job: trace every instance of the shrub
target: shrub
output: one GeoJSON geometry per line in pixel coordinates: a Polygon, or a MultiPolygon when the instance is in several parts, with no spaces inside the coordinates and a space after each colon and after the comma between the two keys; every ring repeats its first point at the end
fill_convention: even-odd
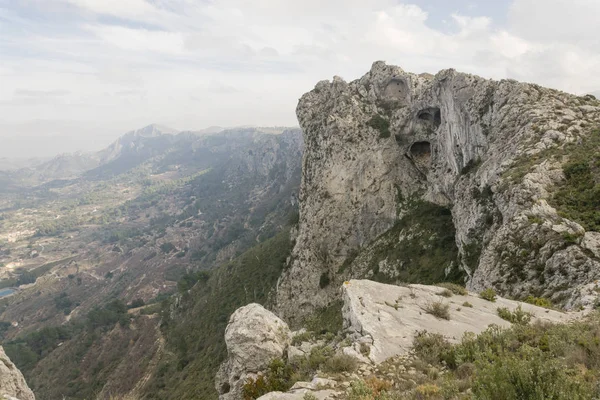
{"type": "Polygon", "coordinates": [[[447,364],[453,358],[452,351],[452,345],[440,334],[429,333],[426,331],[418,331],[413,340],[413,350],[418,357],[427,363],[432,364],[436,364],[446,360],[447,364]]]}
{"type": "MultiPolygon", "coordinates": [[[[593,313],[586,319],[565,324],[553,324],[537,322],[530,324],[515,324],[506,329],[493,325],[477,336],[472,333],[466,333],[459,344],[453,345],[447,342],[442,335],[418,332],[413,342],[413,349],[417,362],[426,365],[447,366],[449,373],[444,375],[444,383],[435,382],[442,390],[443,398],[463,398],[456,395],[471,389],[475,398],[488,400],[545,399],[595,399],[599,394],[596,382],[600,381],[600,313],[593,313]],[[454,395],[447,396],[451,391],[454,395]]],[[[428,381],[418,381],[422,385],[428,381]]]]}
{"type": "Polygon", "coordinates": [[[357,361],[354,357],[344,354],[339,354],[329,359],[328,359],[324,365],[324,370],[331,373],[348,372],[352,372],[356,370],[357,366],[357,361]]]}
{"type": "Polygon", "coordinates": [[[377,378],[376,376],[371,376],[365,380],[366,386],[370,388],[375,396],[379,396],[381,394],[386,392],[392,388],[392,383],[389,381],[377,378]]]}
{"type": "Polygon", "coordinates": [[[244,399],[247,400],[253,400],[267,393],[274,391],[286,392],[291,387],[293,383],[291,379],[293,374],[293,370],[291,366],[280,359],[276,359],[271,362],[265,376],[260,376],[255,380],[249,379],[244,385],[242,390],[244,399]]]}
{"type": "Polygon", "coordinates": [[[291,344],[295,346],[300,344],[303,342],[307,342],[312,340],[315,336],[314,332],[310,331],[307,331],[300,334],[295,335],[292,339],[291,344]]]}
{"type": "Polygon", "coordinates": [[[451,291],[453,294],[460,295],[468,295],[468,292],[465,287],[459,285],[455,283],[448,282],[444,282],[442,283],[438,283],[434,285],[440,287],[441,287],[451,291]]]}
{"type": "Polygon", "coordinates": [[[433,384],[424,384],[418,386],[415,390],[415,399],[420,400],[431,400],[440,398],[441,388],[433,384]]]}
{"type": "Polygon", "coordinates": [[[479,293],[481,298],[491,302],[495,302],[496,300],[496,295],[497,295],[495,290],[491,288],[487,288],[489,289],[485,289],[479,293]]]}
{"type": "Polygon", "coordinates": [[[600,144],[600,130],[596,129],[583,139],[582,144],[572,144],[565,147],[569,152],[569,160],[563,167],[565,181],[561,183],[551,199],[552,205],[559,211],[559,215],[575,221],[582,225],[586,230],[595,231],[600,231],[600,188],[598,167],[600,166],[600,157],[598,151],[600,144]]]}
{"type": "Polygon", "coordinates": [[[472,304],[467,301],[466,301],[461,305],[464,307],[472,308],[473,306],[472,304]]]}
{"type": "Polygon", "coordinates": [[[549,299],[542,297],[535,297],[531,295],[529,295],[524,301],[527,303],[546,308],[551,308],[553,307],[552,303],[549,299]]]}
{"type": "Polygon", "coordinates": [[[438,302],[431,302],[426,305],[424,310],[429,314],[433,315],[438,318],[450,320],[449,305],[440,301],[438,302]]]}
{"type": "Polygon", "coordinates": [[[166,254],[170,253],[176,250],[176,247],[170,242],[166,242],[160,245],[160,247],[161,251],[166,254]]]}
{"type": "Polygon", "coordinates": [[[564,400],[591,399],[593,395],[591,384],[564,367],[558,360],[548,357],[540,350],[526,346],[518,354],[506,354],[494,357],[489,361],[482,361],[478,363],[478,368],[473,386],[473,390],[476,398],[495,400],[547,399],[564,400]]]}
{"type": "Polygon", "coordinates": [[[507,307],[501,307],[497,308],[497,312],[499,316],[503,319],[516,324],[526,325],[531,321],[532,315],[531,313],[523,311],[520,304],[514,311],[510,311],[507,307]]]}
{"type": "Polygon", "coordinates": [[[316,396],[312,393],[308,392],[304,394],[303,399],[304,400],[318,400],[316,396]]]}
{"type": "Polygon", "coordinates": [[[360,380],[351,382],[350,387],[348,398],[350,400],[360,400],[369,399],[373,398],[374,394],[372,389],[362,380],[360,380]]]}
{"type": "Polygon", "coordinates": [[[328,286],[329,286],[331,280],[328,272],[323,272],[320,277],[319,284],[320,288],[322,289],[328,286]]]}
{"type": "Polygon", "coordinates": [[[388,390],[391,390],[392,385],[389,381],[378,379],[375,375],[365,380],[359,380],[351,382],[348,397],[349,400],[381,400],[392,399],[386,395],[388,390]]]}
{"type": "Polygon", "coordinates": [[[391,134],[390,129],[390,122],[386,119],[377,114],[372,117],[367,123],[371,128],[378,130],[380,134],[379,137],[382,138],[389,138],[391,134]]]}
{"type": "Polygon", "coordinates": [[[437,295],[441,296],[446,297],[448,298],[453,296],[453,294],[450,290],[446,289],[442,291],[437,293],[437,295]]]}
{"type": "Polygon", "coordinates": [[[145,305],[144,299],[138,298],[134,300],[133,300],[129,306],[128,304],[128,308],[132,309],[141,307],[145,305]]]}
{"type": "Polygon", "coordinates": [[[477,156],[477,158],[469,160],[467,164],[461,169],[461,174],[464,175],[468,174],[472,172],[476,171],[482,162],[481,158],[477,156]]]}

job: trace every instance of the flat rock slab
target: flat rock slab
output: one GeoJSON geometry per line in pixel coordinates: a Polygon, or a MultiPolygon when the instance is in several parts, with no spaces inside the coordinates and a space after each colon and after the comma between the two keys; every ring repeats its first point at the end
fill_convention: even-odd
{"type": "Polygon", "coordinates": [[[271,392],[264,395],[258,398],[257,400],[303,400],[305,395],[308,393],[310,393],[315,396],[318,400],[326,400],[335,399],[339,393],[332,390],[328,390],[312,391],[305,389],[291,393],[289,392],[285,393],[281,392],[271,392]]]}
{"type": "Polygon", "coordinates": [[[372,341],[369,358],[378,364],[393,356],[407,354],[412,347],[414,337],[418,331],[426,331],[443,335],[451,342],[458,343],[466,331],[478,334],[493,324],[503,327],[510,327],[511,323],[499,317],[497,311],[498,307],[506,307],[512,311],[521,305],[522,309],[533,314],[532,322],[536,320],[554,322],[566,322],[577,317],[580,313],[565,313],[498,297],[495,302],[488,301],[473,293],[466,295],[454,295],[449,298],[439,295],[444,289],[436,286],[418,285],[397,286],[366,280],[352,280],[344,283],[343,288],[344,305],[343,309],[344,325],[355,337],[371,336],[372,341]],[[449,305],[450,320],[440,319],[426,312],[427,305],[439,301],[449,305]],[[462,306],[466,302],[470,303],[472,307],[462,306]]]}

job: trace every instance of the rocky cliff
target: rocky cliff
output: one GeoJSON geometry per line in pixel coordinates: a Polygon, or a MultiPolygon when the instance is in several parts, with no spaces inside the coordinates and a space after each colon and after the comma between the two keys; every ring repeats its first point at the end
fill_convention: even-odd
{"type": "Polygon", "coordinates": [[[465,281],[472,291],[492,286],[505,295],[521,298],[530,294],[549,298],[570,309],[594,301],[589,289],[600,274],[598,197],[591,193],[580,203],[569,194],[576,179],[583,178],[585,187],[598,191],[598,123],[600,119],[600,103],[592,96],[579,97],[539,86],[510,80],[494,81],[448,69],[433,75],[408,73],[397,67],[376,61],[368,73],[352,83],[335,76],[332,82],[322,81],[300,99],[296,112],[305,138],[298,235],[289,266],[278,284],[277,302],[280,313],[291,320],[327,304],[339,295],[339,284],[350,277],[369,277],[385,282],[402,281],[429,283],[444,280],[465,281]],[[575,160],[574,155],[588,154],[587,158],[575,160]],[[577,176],[577,163],[586,172],[577,176]]]}
{"type": "Polygon", "coordinates": [[[35,397],[32,391],[28,387],[22,374],[21,373],[12,362],[5,353],[3,348],[0,346],[0,398],[7,398],[11,400],[35,400],[35,397]]]}

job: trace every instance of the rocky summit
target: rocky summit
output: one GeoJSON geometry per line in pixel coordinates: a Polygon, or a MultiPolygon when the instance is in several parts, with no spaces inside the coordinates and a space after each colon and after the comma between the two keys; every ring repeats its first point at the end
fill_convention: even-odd
{"type": "Polygon", "coordinates": [[[600,103],[592,96],[581,97],[513,80],[494,81],[449,69],[433,75],[408,73],[395,66],[376,61],[369,72],[359,79],[348,83],[339,77],[320,82],[300,99],[296,112],[305,138],[298,233],[290,264],[277,285],[277,311],[294,321],[339,299],[341,282],[353,277],[366,277],[385,282],[409,282],[432,283],[443,280],[464,281],[471,290],[493,287],[499,292],[517,299],[531,295],[546,297],[569,309],[590,306],[594,300],[593,285],[600,275],[600,245],[598,197],[589,191],[597,185],[594,161],[599,138],[600,103]],[[586,199],[573,198],[574,191],[586,199]]]}

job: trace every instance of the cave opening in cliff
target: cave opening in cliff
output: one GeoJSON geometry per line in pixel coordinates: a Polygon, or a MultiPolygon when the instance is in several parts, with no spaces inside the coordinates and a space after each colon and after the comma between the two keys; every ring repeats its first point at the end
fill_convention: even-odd
{"type": "Polygon", "coordinates": [[[441,124],[441,113],[439,108],[435,107],[431,107],[422,110],[417,114],[417,118],[422,121],[424,121],[432,125],[436,130],[441,124]]]}
{"type": "Polygon", "coordinates": [[[392,79],[386,86],[384,92],[384,98],[388,100],[401,100],[406,98],[408,94],[408,86],[404,80],[398,79],[392,79]]]}
{"type": "Polygon", "coordinates": [[[424,141],[420,141],[412,144],[409,151],[414,162],[420,165],[425,166],[429,166],[431,159],[431,146],[430,142],[424,141]]]}

